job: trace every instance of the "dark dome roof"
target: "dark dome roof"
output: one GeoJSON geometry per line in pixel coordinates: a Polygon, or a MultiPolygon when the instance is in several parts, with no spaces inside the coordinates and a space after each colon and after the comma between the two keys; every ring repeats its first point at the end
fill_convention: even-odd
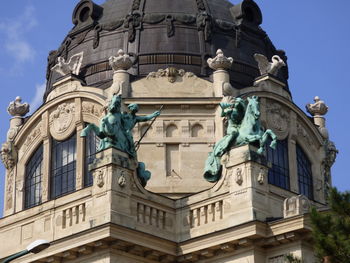
{"type": "MultiPolygon", "coordinates": [[[[80,0],[73,13],[74,28],[70,31],[58,50],[51,51],[48,60],[47,83],[46,96],[53,88],[52,84],[61,76],[49,70],[57,61],[58,55],[67,58],[84,50],[83,66],[79,77],[85,81],[87,85],[107,88],[112,79],[112,71],[108,63],[108,58],[116,54],[120,48],[137,58],[135,65],[128,71],[136,78],[145,76],[150,72],[171,66],[183,69],[204,78],[209,78],[212,71],[207,65],[206,61],[208,57],[214,57],[217,49],[222,49],[226,56],[234,57],[234,63],[230,71],[232,85],[237,88],[242,88],[252,85],[253,81],[259,74],[253,55],[257,53],[263,54],[269,58],[276,54],[286,60],[284,52],[280,50],[276,50],[266,33],[260,27],[262,17],[260,9],[253,0],[244,0],[241,4],[234,5],[225,0],[109,0],[100,6],[89,0],[80,0]]],[[[279,78],[287,83],[289,69],[285,68],[279,73],[279,78]]]]}

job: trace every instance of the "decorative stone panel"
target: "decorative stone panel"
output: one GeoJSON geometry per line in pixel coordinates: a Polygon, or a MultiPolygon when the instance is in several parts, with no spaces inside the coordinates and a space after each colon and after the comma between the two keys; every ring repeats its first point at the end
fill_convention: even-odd
{"type": "Polygon", "coordinates": [[[63,140],[67,138],[75,129],[75,103],[71,102],[64,102],[57,106],[56,109],[51,112],[49,118],[49,123],[51,135],[57,140],[63,140]]]}
{"type": "Polygon", "coordinates": [[[267,127],[275,132],[279,139],[285,139],[287,136],[289,132],[290,120],[289,112],[286,107],[285,107],[279,103],[268,100],[266,101],[267,111],[267,127]]]}

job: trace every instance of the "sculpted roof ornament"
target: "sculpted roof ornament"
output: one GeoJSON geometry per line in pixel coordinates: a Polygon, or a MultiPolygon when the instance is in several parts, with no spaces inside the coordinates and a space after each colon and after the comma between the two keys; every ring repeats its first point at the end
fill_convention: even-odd
{"type": "Polygon", "coordinates": [[[274,76],[277,76],[279,69],[287,65],[285,63],[278,55],[274,55],[272,58],[272,62],[269,62],[266,56],[265,56],[261,54],[254,54],[254,57],[257,62],[258,62],[258,65],[260,72],[261,75],[268,74],[270,74],[274,76]]]}
{"type": "Polygon", "coordinates": [[[126,53],[121,49],[119,49],[117,55],[118,56],[111,56],[109,59],[109,65],[112,67],[113,71],[122,70],[127,70],[131,68],[133,64],[133,62],[128,54],[124,54],[126,53]]]}
{"type": "Polygon", "coordinates": [[[310,104],[310,103],[306,105],[306,110],[313,116],[321,116],[325,115],[328,111],[328,107],[325,103],[324,101],[320,100],[320,99],[317,95],[314,99],[314,102],[316,103],[310,104]]]}
{"type": "Polygon", "coordinates": [[[173,83],[176,81],[177,77],[186,77],[188,78],[195,77],[194,73],[190,72],[185,72],[185,70],[181,69],[179,69],[179,70],[173,67],[171,67],[164,69],[160,69],[156,72],[151,72],[148,74],[147,79],[152,78],[156,78],[167,77],[169,82],[172,83],[173,83]]]}
{"type": "Polygon", "coordinates": [[[216,70],[226,70],[231,68],[233,62],[233,58],[231,57],[226,57],[221,49],[218,49],[216,53],[217,56],[214,58],[209,58],[207,61],[208,64],[211,69],[216,70]]]}
{"type": "Polygon", "coordinates": [[[21,97],[17,96],[15,100],[10,103],[7,109],[8,112],[11,116],[16,117],[22,117],[28,113],[30,108],[29,104],[27,103],[21,103],[22,101],[21,97]]]}
{"type": "Polygon", "coordinates": [[[83,59],[83,52],[81,52],[79,53],[74,55],[70,57],[69,61],[67,63],[63,57],[59,57],[57,58],[58,62],[55,66],[50,69],[60,74],[62,76],[69,74],[79,75],[83,59]]]}

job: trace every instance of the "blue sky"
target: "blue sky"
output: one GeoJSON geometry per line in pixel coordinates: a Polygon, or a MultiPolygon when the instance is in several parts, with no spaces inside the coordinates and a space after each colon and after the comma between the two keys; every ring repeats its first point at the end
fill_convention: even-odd
{"type": "MultiPolygon", "coordinates": [[[[333,177],[333,184],[341,190],[350,190],[350,182],[347,168],[350,152],[348,133],[350,129],[348,104],[350,92],[348,76],[350,77],[349,65],[350,57],[350,23],[348,13],[350,9],[350,0],[336,0],[332,1],[320,0],[284,0],[256,0],[263,13],[263,28],[269,35],[272,41],[278,49],[283,49],[287,52],[289,67],[289,85],[295,102],[303,111],[306,103],[313,101],[314,96],[319,95],[329,107],[329,111],[326,117],[331,139],[335,142],[340,152],[332,169],[333,177]]],[[[72,25],[71,18],[73,10],[78,0],[14,0],[3,3],[0,12],[0,76],[1,82],[0,111],[0,141],[5,142],[10,118],[6,111],[8,104],[17,96],[21,96],[23,100],[31,104],[32,111],[40,105],[45,81],[47,55],[50,50],[57,49],[72,25]]],[[[4,167],[0,164],[0,215],[2,215],[4,180],[5,174],[4,167]]],[[[99,4],[105,0],[95,0],[99,4]]],[[[235,0],[232,3],[240,2],[235,0]]]]}

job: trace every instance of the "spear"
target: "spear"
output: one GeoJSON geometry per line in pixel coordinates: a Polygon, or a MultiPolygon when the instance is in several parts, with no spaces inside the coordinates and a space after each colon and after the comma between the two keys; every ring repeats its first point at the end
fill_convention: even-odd
{"type": "MultiPolygon", "coordinates": [[[[139,149],[140,143],[147,133],[150,128],[153,124],[157,118],[159,116],[156,116],[151,122],[150,124],[144,132],[139,140],[134,144],[135,150],[136,152],[139,149]]],[[[165,105],[162,105],[159,110],[159,112],[161,112],[164,106],[165,105]]]]}

